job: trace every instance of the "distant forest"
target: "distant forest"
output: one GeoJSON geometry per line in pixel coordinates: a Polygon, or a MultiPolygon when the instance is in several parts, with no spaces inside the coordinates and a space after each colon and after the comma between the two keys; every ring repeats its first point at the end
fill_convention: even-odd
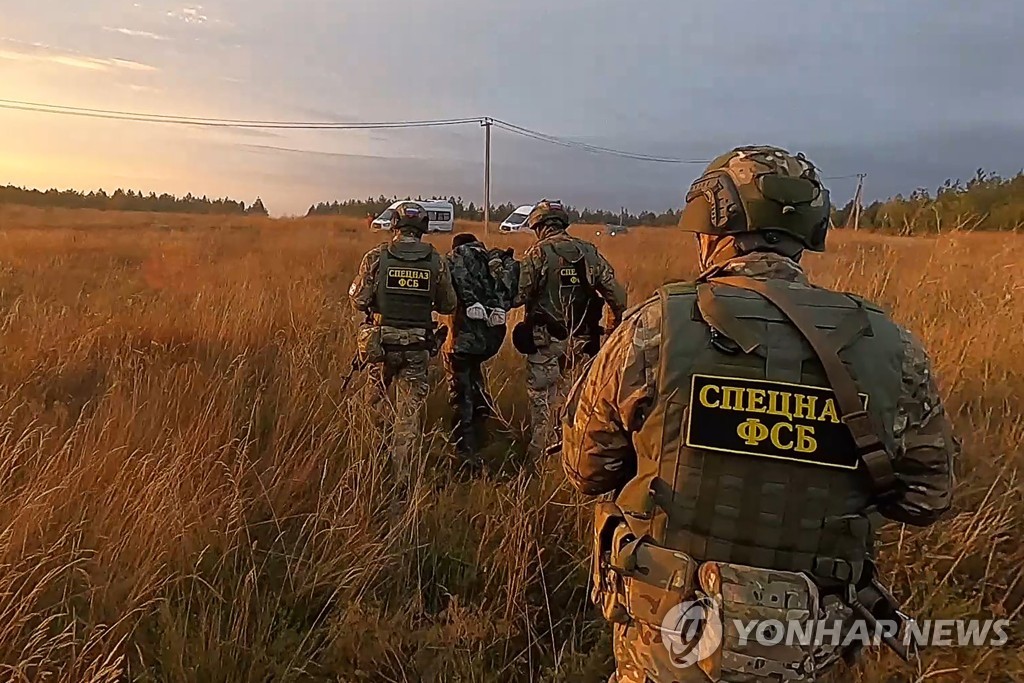
{"type": "MultiPolygon", "coordinates": [[[[979,168],[969,181],[948,180],[933,192],[921,187],[907,196],[900,194],[883,201],[876,201],[861,209],[860,223],[862,228],[903,235],[920,235],[951,231],[1024,231],[1024,170],[1007,179],[979,168]]],[[[9,185],[0,187],[0,204],[16,204],[42,207],[83,208],[108,210],[236,215],[268,215],[267,209],[259,197],[250,207],[239,201],[187,195],[183,197],[118,189],[111,195],[102,190],[85,193],[73,190],[32,190],[9,185]]],[[[574,221],[595,224],[624,224],[630,226],[672,226],[678,223],[678,210],[670,209],[661,213],[624,211],[620,213],[569,206],[569,213],[574,221]]],[[[346,216],[360,218],[378,215],[398,198],[383,196],[319,203],[308,208],[307,216],[346,216]]],[[[483,208],[460,197],[449,197],[456,219],[478,221],[483,219],[483,208]]],[[[845,207],[833,209],[833,223],[840,228],[848,224],[854,208],[852,199],[845,207]]],[[[501,222],[518,207],[514,204],[505,203],[491,206],[491,220],[501,222]]]]}
{"type": "MultiPolygon", "coordinates": [[[[675,225],[678,221],[678,213],[671,209],[659,215],[648,211],[637,213],[625,211],[619,213],[608,211],[566,206],[572,221],[593,224],[622,224],[629,226],[666,226],[675,225]]],[[[311,206],[307,213],[307,217],[336,215],[365,218],[371,214],[375,217],[400,198],[381,195],[377,198],[353,199],[328,203],[324,202],[311,206]]],[[[454,207],[454,218],[473,221],[481,221],[484,217],[484,208],[471,202],[467,204],[462,197],[450,197],[441,201],[450,201],[454,207]]],[[[491,205],[490,216],[492,221],[500,222],[513,213],[517,205],[510,203],[491,205]]],[[[422,196],[413,201],[425,201],[422,196]]]]}
{"type": "MultiPolygon", "coordinates": [[[[933,193],[923,187],[906,196],[901,194],[884,201],[877,201],[863,208],[860,220],[860,226],[901,235],[921,235],[952,231],[1024,231],[1024,171],[1006,179],[979,168],[974,177],[967,182],[948,180],[933,193]]],[[[833,221],[838,226],[846,226],[854,208],[852,200],[845,207],[834,212],[833,221]]]]}
{"type": "Polygon", "coordinates": [[[109,195],[103,189],[86,193],[74,190],[61,190],[51,189],[43,191],[6,185],[0,187],[0,204],[13,204],[43,207],[104,210],[226,215],[249,215],[268,216],[268,211],[259,197],[249,208],[242,202],[229,199],[210,199],[206,196],[196,198],[190,193],[181,198],[167,194],[144,193],[131,190],[118,189],[109,195]]]}

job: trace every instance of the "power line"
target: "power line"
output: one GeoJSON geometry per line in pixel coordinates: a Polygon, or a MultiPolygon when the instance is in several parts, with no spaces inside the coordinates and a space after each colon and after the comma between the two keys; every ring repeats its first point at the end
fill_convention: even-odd
{"type": "Polygon", "coordinates": [[[12,100],[0,99],[0,109],[114,120],[209,127],[285,129],[292,130],[362,130],[448,126],[482,122],[480,117],[465,118],[367,122],[326,122],[270,121],[182,116],[87,108],[12,100]]]}
{"type": "MultiPolygon", "coordinates": [[[[511,134],[567,148],[626,159],[661,164],[707,164],[711,160],[665,157],[605,147],[556,136],[491,117],[473,117],[415,120],[375,121],[362,122],[262,120],[160,114],[81,107],[0,98],[0,109],[108,120],[217,128],[253,128],[279,130],[366,130],[440,127],[476,124],[489,128],[493,125],[511,134]]],[[[840,180],[856,178],[863,174],[822,177],[823,180],[840,180]]]]}
{"type": "Polygon", "coordinates": [[[360,130],[432,127],[491,123],[508,132],[528,138],[569,148],[635,160],[662,163],[707,163],[707,160],[690,160],[669,158],[608,148],[558,137],[489,117],[472,117],[441,119],[362,122],[258,120],[159,114],[79,107],[17,100],[0,99],[0,109],[111,120],[223,128],[254,128],[296,130],[360,130]]]}
{"type": "Polygon", "coordinates": [[[629,159],[656,163],[675,164],[707,164],[710,160],[704,159],[700,160],[663,157],[608,148],[554,136],[520,126],[498,119],[491,119],[496,126],[508,132],[525,137],[566,147],[629,159]]]}

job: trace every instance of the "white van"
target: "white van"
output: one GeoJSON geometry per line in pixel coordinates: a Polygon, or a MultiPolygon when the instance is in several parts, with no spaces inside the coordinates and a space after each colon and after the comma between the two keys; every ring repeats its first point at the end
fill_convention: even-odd
{"type": "Polygon", "coordinates": [[[395,208],[404,203],[409,202],[415,203],[423,207],[427,211],[429,219],[428,232],[452,232],[454,228],[454,208],[452,203],[444,200],[402,200],[393,203],[372,222],[372,228],[380,230],[390,230],[395,208]]]}
{"type": "Polygon", "coordinates": [[[519,207],[502,222],[499,227],[499,231],[516,231],[525,228],[525,222],[534,207],[533,205],[525,205],[519,207]]]}

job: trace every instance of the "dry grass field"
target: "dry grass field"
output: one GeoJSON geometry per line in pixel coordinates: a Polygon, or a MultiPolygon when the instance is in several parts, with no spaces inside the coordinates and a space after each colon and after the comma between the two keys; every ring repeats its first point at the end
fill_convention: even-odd
{"type": "MultiPolygon", "coordinates": [[[[489,475],[469,482],[454,478],[442,431],[448,417],[440,368],[434,378],[421,463],[411,491],[398,490],[383,442],[379,408],[338,392],[353,351],[354,318],[345,296],[360,255],[379,239],[356,220],[298,221],[8,209],[0,210],[0,680],[87,683],[122,681],[292,682],[307,681],[604,681],[611,670],[608,630],[587,601],[589,502],[566,488],[558,462],[527,462],[523,456],[525,408],[521,361],[509,344],[489,370],[501,414],[489,475]]],[[[926,341],[964,445],[955,516],[928,531],[887,527],[882,564],[895,592],[920,619],[1001,615],[1014,620],[1012,644],[1002,649],[936,649],[910,667],[885,652],[871,651],[862,673],[845,673],[843,681],[1024,681],[1021,622],[1024,593],[1024,506],[1019,469],[1024,465],[1024,236],[972,234],[915,239],[836,234],[827,255],[809,255],[806,265],[815,280],[879,300],[926,341]]],[[[641,230],[616,238],[596,237],[637,302],[663,282],[694,275],[693,237],[670,230],[641,230]]],[[[519,235],[493,240],[523,252],[529,238],[519,235]]]]}

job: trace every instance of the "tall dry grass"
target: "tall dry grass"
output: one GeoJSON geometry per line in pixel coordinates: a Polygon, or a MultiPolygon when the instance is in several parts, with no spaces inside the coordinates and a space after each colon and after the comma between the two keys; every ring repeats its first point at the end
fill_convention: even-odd
{"type": "MultiPolygon", "coordinates": [[[[382,408],[338,392],[352,352],[353,319],[345,295],[359,258],[379,237],[346,220],[282,221],[6,209],[0,217],[0,679],[14,681],[602,681],[611,669],[608,630],[586,601],[589,503],[565,487],[557,462],[530,463],[523,457],[525,408],[520,359],[506,348],[490,369],[500,412],[490,474],[470,482],[454,478],[442,432],[446,416],[442,377],[436,372],[421,462],[407,489],[387,458],[382,408]]],[[[924,618],[1005,615],[1019,623],[1024,596],[1020,467],[1024,461],[1024,356],[1019,347],[1024,321],[1024,238],[1004,234],[917,240],[836,234],[829,255],[807,259],[814,279],[878,299],[925,339],[964,444],[955,517],[929,530],[886,529],[883,567],[910,611],[924,618]]],[[[1010,648],[926,651],[919,666],[906,667],[886,653],[871,653],[862,674],[844,674],[845,680],[938,681],[1024,681],[1019,629],[1010,648]]],[[[665,280],[693,275],[693,238],[671,230],[598,239],[637,302],[665,280]]],[[[525,250],[527,237],[510,235],[493,241],[525,250]]]]}

